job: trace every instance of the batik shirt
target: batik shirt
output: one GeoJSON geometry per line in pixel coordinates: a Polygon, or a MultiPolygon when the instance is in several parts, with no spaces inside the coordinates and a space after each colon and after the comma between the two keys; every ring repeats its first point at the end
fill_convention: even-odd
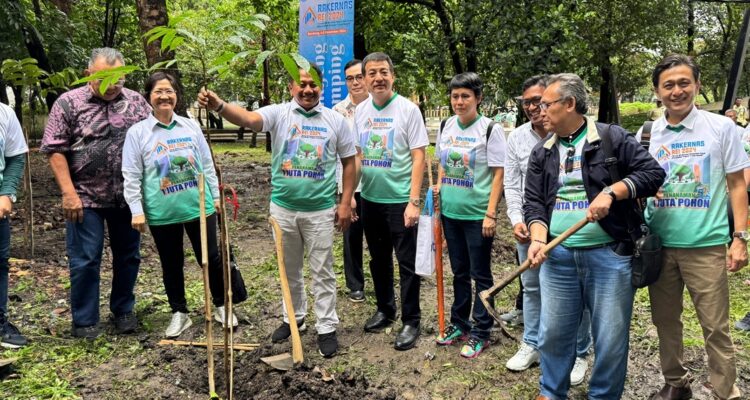
{"type": "Polygon", "coordinates": [[[649,198],[646,213],[646,220],[652,231],[659,235],[664,246],[680,248],[695,248],[726,244],[729,237],[727,214],[727,192],[726,175],[750,167],[750,163],[732,121],[728,118],[694,108],[677,126],[670,126],[664,116],[653,123],[649,152],[666,172],[667,177],[660,190],[661,198],[649,198]]]}
{"type": "Polygon", "coordinates": [[[447,217],[460,220],[483,220],[487,211],[494,176],[492,167],[502,168],[505,160],[506,144],[502,127],[495,124],[488,141],[486,134],[490,122],[489,118],[479,116],[465,127],[456,116],[448,119],[438,137],[435,152],[439,159],[444,174],[441,181],[441,213],[447,217]]]}
{"type": "Polygon", "coordinates": [[[355,124],[362,154],[362,186],[361,197],[369,201],[386,204],[405,203],[409,201],[411,185],[412,161],[411,150],[426,147],[429,143],[426,128],[418,107],[413,103],[395,93],[392,98],[381,107],[376,105],[372,99],[359,104],[356,109],[355,124]]]}
{"type": "Polygon", "coordinates": [[[337,157],[344,158],[351,157],[356,154],[353,135],[348,123],[340,114],[319,104],[311,110],[305,110],[294,100],[288,103],[266,106],[256,111],[263,118],[263,130],[272,133],[272,155],[271,202],[288,210],[309,212],[332,208],[335,203],[336,188],[335,173],[337,157]]]}
{"type": "Polygon", "coordinates": [[[89,85],[65,93],[56,101],[51,110],[40,149],[44,154],[59,153],[66,155],[72,182],[84,208],[100,208],[125,207],[126,203],[123,196],[122,157],[122,150],[127,131],[134,124],[148,117],[152,109],[140,93],[123,88],[120,95],[112,101],[106,101],[94,96],[89,85]]]}
{"type": "Polygon", "coordinates": [[[200,217],[200,210],[198,178],[199,174],[205,174],[205,206],[207,216],[215,212],[213,200],[218,199],[219,193],[218,181],[209,147],[200,128],[194,121],[175,115],[169,125],[162,124],[151,114],[147,119],[136,124],[129,129],[122,153],[122,169],[125,180],[124,196],[134,216],[145,214],[148,225],[163,225],[187,222],[200,217]]]}

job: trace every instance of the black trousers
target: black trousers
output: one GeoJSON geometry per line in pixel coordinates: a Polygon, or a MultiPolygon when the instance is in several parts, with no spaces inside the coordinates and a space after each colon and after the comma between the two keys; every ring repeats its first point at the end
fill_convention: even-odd
{"type": "Polygon", "coordinates": [[[416,227],[405,228],[403,215],[408,203],[386,204],[372,202],[362,199],[362,222],[364,226],[364,231],[371,257],[370,266],[375,291],[378,310],[390,317],[395,317],[397,311],[395,302],[393,253],[394,249],[399,266],[401,307],[402,306],[401,320],[406,325],[418,326],[421,318],[419,299],[421,279],[415,272],[416,243],[417,233],[416,227]]]}
{"type": "Polygon", "coordinates": [[[349,228],[343,235],[344,270],[345,274],[346,285],[350,292],[364,290],[363,255],[363,226],[361,218],[362,214],[362,207],[360,193],[355,192],[354,197],[357,203],[356,212],[360,217],[359,220],[351,224],[349,228]]]}
{"type": "MultiPolygon", "coordinates": [[[[163,281],[167,296],[172,312],[188,312],[185,295],[184,278],[184,261],[183,232],[187,233],[199,265],[202,255],[200,237],[200,220],[198,219],[189,222],[165,225],[149,226],[150,231],[154,239],[161,263],[163,274],[163,281]]],[[[224,287],[221,255],[217,246],[216,213],[206,218],[207,228],[207,237],[209,280],[209,286],[214,306],[222,306],[224,302],[224,287]]]]}

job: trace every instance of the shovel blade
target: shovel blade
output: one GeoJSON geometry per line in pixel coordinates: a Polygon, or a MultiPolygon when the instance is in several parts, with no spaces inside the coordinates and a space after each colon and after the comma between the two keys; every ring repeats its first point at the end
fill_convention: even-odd
{"type": "Polygon", "coordinates": [[[286,371],[292,369],[294,365],[292,357],[289,353],[284,353],[278,355],[270,356],[261,358],[261,361],[268,365],[277,370],[286,371]]]}

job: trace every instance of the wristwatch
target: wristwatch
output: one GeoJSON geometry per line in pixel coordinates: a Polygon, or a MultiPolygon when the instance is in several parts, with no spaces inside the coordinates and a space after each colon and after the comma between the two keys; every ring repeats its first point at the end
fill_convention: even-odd
{"type": "Polygon", "coordinates": [[[616,195],[613,190],[611,186],[607,186],[603,188],[602,193],[609,195],[612,199],[614,201],[616,201],[617,200],[616,195]]]}
{"type": "Polygon", "coordinates": [[[420,199],[418,198],[410,198],[408,202],[416,207],[419,207],[420,205],[420,199]]]}
{"type": "Polygon", "coordinates": [[[5,194],[1,196],[5,196],[8,197],[11,201],[12,203],[16,203],[17,199],[17,197],[15,195],[11,194],[5,194]]]}
{"type": "Polygon", "coordinates": [[[749,233],[746,231],[742,231],[738,232],[734,232],[732,236],[733,238],[737,238],[747,243],[750,238],[750,233],[749,233]]]}

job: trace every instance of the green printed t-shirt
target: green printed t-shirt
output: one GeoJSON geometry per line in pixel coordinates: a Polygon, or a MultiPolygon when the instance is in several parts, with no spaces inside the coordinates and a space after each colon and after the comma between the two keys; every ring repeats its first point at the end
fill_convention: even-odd
{"type": "MultiPolygon", "coordinates": [[[[587,128],[570,144],[558,138],[557,148],[559,152],[560,165],[558,182],[560,186],[557,193],[555,206],[552,215],[550,225],[550,235],[554,237],[559,236],[569,228],[585,217],[589,206],[589,201],[586,194],[581,172],[582,158],[582,152],[587,130],[587,128]],[[565,161],[568,157],[569,148],[575,150],[572,156],[573,166],[572,172],[565,173],[565,161]]],[[[586,225],[562,243],[565,247],[574,248],[585,248],[609,243],[615,241],[601,227],[597,221],[586,225]]]]}
{"type": "Polygon", "coordinates": [[[171,125],[165,125],[159,122],[152,116],[131,127],[126,138],[123,153],[123,170],[138,172],[142,173],[141,189],[143,194],[143,211],[149,225],[157,226],[191,221],[200,217],[200,208],[198,182],[198,174],[205,174],[205,206],[207,216],[215,212],[209,181],[216,179],[210,151],[201,131],[193,121],[175,115],[171,125]]]}
{"type": "Polygon", "coordinates": [[[337,155],[343,159],[356,155],[355,140],[350,127],[342,115],[319,104],[311,110],[304,110],[293,99],[292,102],[264,107],[256,111],[263,118],[263,130],[271,132],[272,138],[272,154],[271,201],[278,206],[294,211],[312,212],[332,208],[335,204],[337,155]]]}
{"type": "Polygon", "coordinates": [[[678,126],[669,126],[664,116],[653,123],[649,152],[666,172],[667,177],[660,190],[661,198],[649,198],[645,215],[647,223],[652,231],[659,235],[665,247],[690,248],[723,245],[729,241],[729,229],[727,217],[727,193],[726,174],[743,170],[750,166],[748,159],[732,121],[728,118],[694,108],[678,126]]]}
{"type": "Polygon", "coordinates": [[[361,197],[369,201],[387,204],[405,203],[409,201],[411,182],[412,165],[411,150],[427,146],[429,143],[426,129],[419,108],[413,103],[395,93],[392,98],[382,107],[375,105],[373,100],[368,100],[358,105],[355,114],[355,126],[360,148],[362,152],[361,197]]]}
{"type": "Polygon", "coordinates": [[[441,183],[441,213],[450,218],[461,220],[483,220],[486,214],[493,180],[492,167],[504,167],[506,144],[502,129],[499,125],[495,125],[488,141],[486,137],[486,132],[491,119],[479,116],[467,126],[463,126],[457,117],[449,118],[438,138],[435,152],[438,156],[444,173],[441,183]]]}

